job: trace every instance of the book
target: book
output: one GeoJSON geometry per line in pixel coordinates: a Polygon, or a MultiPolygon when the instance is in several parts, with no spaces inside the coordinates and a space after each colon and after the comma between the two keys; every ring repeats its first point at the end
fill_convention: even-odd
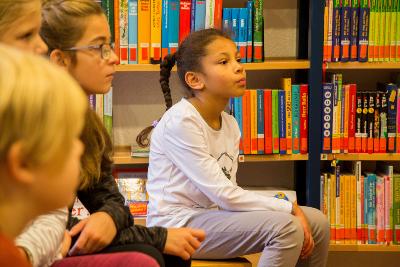
{"type": "Polygon", "coordinates": [[[342,0],[341,3],[341,11],[340,20],[341,18],[340,27],[340,61],[345,62],[349,61],[350,57],[350,29],[351,31],[350,24],[350,0],[342,0]]]}
{"type": "Polygon", "coordinates": [[[286,150],[286,154],[292,154],[292,134],[293,130],[292,125],[292,83],[291,78],[283,78],[282,81],[282,87],[285,92],[285,104],[286,124],[286,143],[287,141],[286,150]]]}
{"type": "Polygon", "coordinates": [[[179,19],[179,44],[183,43],[182,42],[187,36],[190,32],[191,24],[190,26],[191,20],[191,0],[180,0],[180,9],[179,14],[180,18],[179,19]]]}
{"type": "Polygon", "coordinates": [[[119,23],[120,29],[120,64],[128,64],[128,0],[119,0],[120,6],[119,13],[120,19],[119,23]]]}
{"type": "Polygon", "coordinates": [[[292,85],[292,153],[295,154],[299,154],[300,152],[300,85],[292,85]]]}
{"type": "Polygon", "coordinates": [[[150,13],[150,63],[155,64],[157,64],[161,62],[161,56],[162,52],[161,51],[162,17],[162,0],[151,0],[150,13]]]}
{"type": "Polygon", "coordinates": [[[279,131],[279,148],[280,154],[286,154],[287,149],[286,132],[286,112],[285,95],[286,91],[282,90],[278,90],[278,111],[279,131]]]}
{"type": "Polygon", "coordinates": [[[138,62],[137,54],[138,36],[137,27],[138,29],[138,4],[137,0],[129,0],[128,5],[128,63],[131,64],[137,64],[138,62]]]}
{"type": "Polygon", "coordinates": [[[308,153],[308,84],[301,84],[300,87],[300,140],[300,154],[304,154],[308,153]]]}
{"type": "Polygon", "coordinates": [[[256,62],[262,62],[263,60],[263,47],[264,43],[263,36],[264,31],[263,24],[263,0],[254,0],[254,7],[253,28],[253,61],[256,62]]]}
{"type": "Polygon", "coordinates": [[[265,108],[264,101],[264,89],[258,89],[256,90],[257,100],[257,111],[256,115],[257,123],[257,148],[258,154],[264,154],[265,132],[264,123],[265,125],[264,119],[265,121],[264,112],[264,106],[265,108]]]}
{"type": "Polygon", "coordinates": [[[119,191],[123,196],[125,200],[125,205],[129,206],[130,211],[133,216],[146,216],[147,212],[148,196],[146,188],[147,178],[147,172],[140,173],[134,172],[120,172],[115,180],[118,186],[119,191]]]}
{"type": "Polygon", "coordinates": [[[324,83],[323,86],[323,100],[322,129],[322,153],[331,153],[332,151],[332,145],[331,141],[332,137],[332,117],[333,111],[332,113],[333,101],[333,84],[331,83],[324,83]]]}
{"type": "Polygon", "coordinates": [[[138,64],[146,64],[150,63],[150,41],[151,37],[150,28],[150,19],[151,15],[150,10],[150,0],[138,0],[138,29],[140,29],[138,32],[138,64]]]}
{"type": "Polygon", "coordinates": [[[253,62],[253,30],[254,28],[253,24],[254,8],[254,4],[253,0],[248,0],[247,3],[247,16],[248,20],[247,27],[247,50],[246,61],[247,63],[252,62],[253,62]]]}
{"type": "Polygon", "coordinates": [[[279,115],[279,99],[278,95],[279,90],[272,90],[272,141],[272,150],[273,154],[279,154],[280,152],[280,143],[279,136],[280,138],[280,133],[279,128],[280,130],[279,115]]]}
{"type": "Polygon", "coordinates": [[[149,154],[150,150],[149,147],[143,148],[136,145],[131,145],[131,151],[130,153],[131,157],[146,158],[150,157],[149,156],[149,154]]]}
{"type": "Polygon", "coordinates": [[[367,0],[360,0],[359,24],[359,28],[358,43],[359,44],[358,51],[358,61],[363,62],[369,61],[368,60],[368,55],[369,33],[369,15],[370,17],[369,1],[367,0]]]}
{"type": "Polygon", "coordinates": [[[265,133],[264,135],[265,139],[264,150],[265,154],[272,154],[273,152],[273,125],[272,108],[273,110],[272,90],[266,89],[264,91],[264,118],[265,126],[264,124],[265,133]]]}

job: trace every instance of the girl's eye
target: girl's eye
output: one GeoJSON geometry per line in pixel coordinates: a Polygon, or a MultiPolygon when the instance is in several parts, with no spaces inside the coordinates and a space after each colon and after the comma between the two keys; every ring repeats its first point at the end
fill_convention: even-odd
{"type": "Polygon", "coordinates": [[[33,36],[33,32],[28,32],[24,34],[19,37],[19,39],[24,40],[30,40],[33,36]]]}
{"type": "Polygon", "coordinates": [[[223,65],[227,64],[228,61],[226,60],[221,60],[219,63],[223,65]]]}
{"type": "Polygon", "coordinates": [[[239,63],[241,63],[241,58],[237,58],[236,61],[239,63]]]}

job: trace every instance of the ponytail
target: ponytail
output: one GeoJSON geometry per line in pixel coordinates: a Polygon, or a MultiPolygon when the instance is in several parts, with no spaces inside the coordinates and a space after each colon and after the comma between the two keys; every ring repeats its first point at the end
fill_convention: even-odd
{"type": "MultiPolygon", "coordinates": [[[[163,60],[160,65],[160,78],[159,80],[163,94],[166,107],[166,111],[172,107],[172,102],[171,91],[169,85],[169,80],[171,73],[171,71],[175,64],[176,60],[176,54],[169,55],[165,56],[163,60]]],[[[137,144],[141,147],[145,147],[149,146],[150,142],[149,136],[151,132],[155,127],[161,118],[155,121],[154,121],[152,125],[147,127],[139,133],[136,139],[137,144]]]]}

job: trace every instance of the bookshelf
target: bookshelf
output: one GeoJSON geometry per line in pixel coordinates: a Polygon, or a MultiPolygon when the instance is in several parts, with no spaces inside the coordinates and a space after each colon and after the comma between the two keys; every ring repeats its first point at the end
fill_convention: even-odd
{"type": "MultiPolygon", "coordinates": [[[[304,69],[309,69],[310,65],[310,60],[286,59],[265,59],[265,61],[260,63],[245,63],[243,67],[247,70],[283,70],[304,69]]],[[[157,64],[133,64],[129,65],[118,65],[115,69],[119,72],[129,72],[142,71],[155,72],[160,70],[159,65],[157,64]]],[[[171,70],[176,71],[176,66],[171,70]]]]}
{"type": "Polygon", "coordinates": [[[347,244],[330,244],[329,249],[329,251],[346,252],[400,252],[400,245],[388,245],[368,244],[353,245],[347,244]]]}
{"type": "Polygon", "coordinates": [[[350,153],[348,154],[321,154],[321,160],[326,160],[330,161],[332,160],[353,161],[400,161],[400,154],[386,153],[375,153],[371,154],[359,153],[350,153]]]}
{"type": "Polygon", "coordinates": [[[346,63],[338,62],[327,62],[326,65],[326,69],[329,70],[400,70],[400,63],[398,62],[364,62],[366,63],[358,62],[344,62],[346,63]]]}

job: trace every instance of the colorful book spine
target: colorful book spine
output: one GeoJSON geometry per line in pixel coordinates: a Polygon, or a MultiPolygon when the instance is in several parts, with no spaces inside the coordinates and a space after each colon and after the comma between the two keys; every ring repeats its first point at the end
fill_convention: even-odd
{"type": "Polygon", "coordinates": [[[278,90],[272,90],[272,150],[273,154],[279,154],[280,152],[280,139],[279,141],[280,134],[279,127],[280,125],[279,120],[280,122],[279,115],[279,103],[278,90]]]}
{"type": "Polygon", "coordinates": [[[245,90],[245,92],[242,98],[243,110],[243,130],[242,134],[243,138],[243,146],[244,154],[251,154],[251,119],[250,115],[251,111],[250,102],[250,90],[245,90]]]}
{"type": "Polygon", "coordinates": [[[396,62],[396,37],[397,31],[399,31],[400,29],[396,28],[397,24],[397,8],[398,0],[389,0],[393,3],[392,4],[390,12],[390,37],[390,61],[395,62],[396,62]]]}
{"type": "Polygon", "coordinates": [[[238,8],[233,8],[231,9],[232,21],[232,38],[234,41],[239,51],[239,27],[240,13],[240,9],[238,8]]]}
{"type": "Polygon", "coordinates": [[[349,147],[349,127],[350,107],[350,85],[348,84],[346,85],[344,85],[344,104],[344,115],[342,116],[343,118],[343,130],[344,128],[343,137],[343,153],[348,153],[349,147]]]}
{"type": "Polygon", "coordinates": [[[194,32],[195,30],[195,23],[196,7],[196,0],[191,0],[191,4],[190,21],[190,32],[194,32]]]}
{"type": "Polygon", "coordinates": [[[344,179],[342,179],[342,178],[339,164],[338,166],[337,164],[335,173],[336,177],[336,244],[343,244],[344,242],[344,209],[345,205],[344,200],[344,179]]]}
{"type": "Polygon", "coordinates": [[[369,1],[367,0],[361,0],[360,2],[359,23],[359,30],[358,41],[359,45],[358,50],[358,61],[363,62],[369,61],[368,60],[368,52],[369,30],[369,14],[370,16],[369,1]]]}
{"type": "Polygon", "coordinates": [[[387,90],[388,111],[387,116],[387,135],[388,137],[387,152],[391,153],[395,153],[396,151],[396,123],[397,101],[397,86],[394,84],[387,84],[386,88],[387,90]]]}
{"type": "Polygon", "coordinates": [[[396,62],[400,62],[400,0],[397,0],[396,20],[396,62]]]}
{"type": "Polygon", "coordinates": [[[202,30],[200,29],[205,29],[205,24],[206,6],[206,1],[204,0],[196,0],[195,15],[195,31],[202,30]]]}
{"type": "Polygon", "coordinates": [[[180,0],[180,9],[179,14],[180,18],[179,19],[179,44],[183,42],[183,41],[187,36],[190,32],[191,14],[191,0],[180,0]]]}
{"type": "Polygon", "coordinates": [[[385,34],[384,43],[384,61],[388,62],[390,59],[390,41],[391,31],[390,33],[391,27],[391,18],[392,0],[383,0],[385,1],[384,5],[385,21],[385,26],[384,30],[385,34]]]}
{"type": "Polygon", "coordinates": [[[329,175],[330,179],[330,202],[329,200],[330,206],[330,227],[331,225],[330,232],[330,243],[335,244],[336,242],[336,177],[335,173],[333,173],[329,175]]]}
{"type": "Polygon", "coordinates": [[[396,102],[397,100],[397,107],[396,105],[397,110],[396,117],[396,153],[400,153],[400,88],[398,88],[397,93],[397,97],[396,102]]]}
{"type": "Polygon", "coordinates": [[[256,90],[257,100],[257,148],[258,154],[264,154],[264,142],[265,144],[264,135],[264,130],[265,132],[264,125],[264,119],[265,121],[264,112],[264,90],[262,89],[258,89],[256,90]]]}
{"type": "Polygon", "coordinates": [[[380,42],[381,38],[380,35],[381,29],[380,24],[381,22],[380,17],[381,19],[380,6],[380,1],[377,0],[375,4],[375,12],[374,31],[374,37],[375,41],[374,50],[374,57],[373,61],[379,61],[380,46],[380,42]]]}
{"type": "Polygon", "coordinates": [[[138,34],[137,30],[138,24],[138,4],[137,0],[129,0],[128,5],[129,12],[128,21],[128,52],[129,58],[128,63],[131,64],[136,64],[138,63],[137,52],[138,34]]]}
{"type": "Polygon", "coordinates": [[[361,152],[362,140],[362,98],[362,93],[358,91],[356,93],[356,122],[355,141],[355,151],[356,153],[360,153],[361,152]]]}
{"type": "Polygon", "coordinates": [[[258,140],[257,133],[258,135],[258,130],[257,113],[258,115],[257,108],[257,90],[250,90],[250,106],[251,111],[250,115],[251,121],[251,154],[258,154],[258,150],[257,146],[258,144],[258,140]]]}
{"type": "Polygon", "coordinates": [[[380,132],[379,151],[381,153],[386,153],[387,149],[387,136],[388,138],[387,131],[387,122],[388,112],[387,107],[388,109],[387,97],[386,93],[379,93],[381,94],[381,98],[380,117],[380,132]]]}
{"type": "Polygon", "coordinates": [[[264,45],[263,36],[264,31],[263,24],[263,0],[254,0],[254,4],[253,37],[253,50],[254,54],[253,56],[254,62],[262,62],[263,60],[263,43],[264,45]]]}
{"type": "Polygon", "coordinates": [[[356,97],[356,84],[350,84],[349,87],[349,108],[348,133],[348,152],[350,153],[354,153],[355,151],[355,136],[356,124],[355,126],[356,120],[356,110],[357,106],[356,97]]]}
{"type": "Polygon", "coordinates": [[[366,205],[365,209],[366,215],[366,221],[368,232],[368,244],[376,244],[376,175],[373,173],[366,173],[365,178],[366,176],[366,185],[365,189],[366,193],[366,205]]]}
{"type": "Polygon", "coordinates": [[[215,27],[214,26],[214,16],[215,4],[215,0],[206,0],[206,1],[205,26],[206,29],[215,27]]]}
{"type": "Polygon", "coordinates": [[[361,151],[362,153],[366,153],[367,152],[368,128],[368,92],[363,92],[362,95],[362,101],[363,105],[362,112],[361,130],[362,134],[361,139],[361,151]]]}
{"type": "Polygon", "coordinates": [[[381,99],[381,95],[378,91],[375,95],[375,107],[374,116],[373,143],[373,152],[375,153],[379,153],[379,148],[380,128],[380,117],[381,99]]]}
{"type": "Polygon", "coordinates": [[[340,30],[341,28],[340,35],[340,61],[345,62],[349,61],[350,57],[350,0],[342,0],[341,7],[341,15],[340,30]]]}
{"type": "MultiPolygon", "coordinates": [[[[243,99],[242,97],[238,97],[234,99],[234,109],[235,119],[237,120],[239,128],[241,133],[243,133],[243,109],[243,105],[242,101],[243,99]]],[[[244,153],[243,148],[243,134],[242,134],[240,139],[239,146],[239,153],[242,154],[244,153]]]]}
{"type": "Polygon", "coordinates": [[[333,49],[333,26],[333,0],[328,0],[328,22],[327,41],[327,61],[332,61],[333,49]]]}
{"type": "Polygon", "coordinates": [[[329,61],[328,50],[328,33],[329,9],[329,0],[325,0],[324,13],[324,25],[323,46],[323,60],[324,62],[328,62],[329,61]]]}
{"type": "Polygon", "coordinates": [[[333,20],[332,29],[332,61],[337,63],[340,59],[340,44],[341,24],[341,1],[339,0],[333,0],[333,15],[332,22],[333,20]]]}
{"type": "Polygon", "coordinates": [[[385,22],[386,24],[385,16],[386,18],[384,2],[385,1],[387,0],[381,0],[383,1],[378,1],[378,12],[379,22],[379,26],[378,47],[379,45],[378,61],[382,62],[383,60],[384,62],[385,46],[385,31],[386,27],[385,22]]]}
{"type": "Polygon", "coordinates": [[[342,175],[342,178],[344,178],[344,189],[343,187],[344,195],[344,203],[343,201],[344,207],[344,243],[347,244],[351,244],[351,216],[352,218],[351,209],[351,178],[349,174],[345,175],[342,175]]]}
{"type": "Polygon", "coordinates": [[[120,64],[128,64],[128,0],[119,0],[120,6],[119,12],[120,20],[119,24],[120,26],[120,64]]]}
{"type": "Polygon", "coordinates": [[[214,28],[219,29],[223,28],[222,27],[222,12],[223,0],[215,0],[214,17],[214,28]]]}
{"type": "Polygon", "coordinates": [[[247,63],[252,62],[253,62],[253,16],[254,4],[253,0],[249,0],[248,2],[247,0],[247,11],[248,15],[247,16],[248,20],[247,27],[247,51],[246,61],[247,63]]]}
{"type": "Polygon", "coordinates": [[[308,85],[306,84],[301,84],[300,87],[300,140],[300,154],[304,154],[308,153],[308,85]]]}
{"type": "Polygon", "coordinates": [[[359,0],[352,0],[351,2],[350,17],[350,61],[357,61],[358,57],[358,35],[359,29],[358,31],[359,15],[359,0]]]}
{"type": "Polygon", "coordinates": [[[104,99],[103,97],[104,105],[104,111],[103,122],[106,129],[111,137],[114,135],[112,135],[113,123],[113,114],[112,109],[113,89],[111,88],[109,92],[106,94],[104,94],[104,99]]]}
{"type": "Polygon", "coordinates": [[[292,102],[291,100],[292,108],[292,153],[295,154],[299,154],[300,152],[300,85],[292,85],[292,102]]]}
{"type": "Polygon", "coordinates": [[[377,95],[372,92],[370,92],[368,96],[368,106],[367,125],[367,152],[369,153],[373,153],[374,135],[374,131],[375,111],[375,96],[377,95]]]}
{"type": "Polygon", "coordinates": [[[241,61],[242,63],[246,63],[247,49],[247,33],[248,25],[247,27],[248,17],[248,13],[247,8],[240,8],[239,11],[239,28],[238,49],[240,53],[241,61]]]}
{"type": "Polygon", "coordinates": [[[292,85],[291,78],[283,78],[282,81],[282,87],[285,92],[285,99],[286,129],[286,143],[287,141],[286,150],[286,154],[292,154],[292,135],[293,131],[292,122],[292,85]]]}
{"type": "Polygon", "coordinates": [[[340,153],[343,153],[344,151],[344,140],[345,124],[346,106],[346,99],[345,86],[346,85],[342,84],[340,95],[341,95],[340,115],[340,129],[339,134],[340,132],[339,141],[339,145],[340,153]]]}
{"type": "Polygon", "coordinates": [[[340,153],[340,134],[341,120],[342,90],[342,74],[334,74],[333,77],[334,90],[333,93],[333,121],[332,126],[333,124],[332,131],[332,153],[340,153]]]}
{"type": "Polygon", "coordinates": [[[161,44],[161,59],[163,60],[166,55],[168,55],[168,43],[169,45],[168,36],[168,31],[169,25],[168,20],[169,0],[162,0],[162,25],[161,44]]]}
{"type": "Polygon", "coordinates": [[[179,15],[180,7],[179,0],[168,0],[168,31],[168,53],[173,55],[176,51],[178,47],[179,41],[179,15]]]}
{"type": "Polygon", "coordinates": [[[333,84],[331,83],[324,83],[323,86],[323,109],[322,120],[323,118],[322,124],[323,128],[322,135],[323,144],[322,145],[322,152],[325,153],[331,153],[332,151],[332,146],[331,142],[332,136],[332,119],[333,111],[332,113],[333,103],[333,84]]]}
{"type": "MultiPolygon", "coordinates": [[[[155,64],[157,64],[161,62],[161,50],[162,20],[161,15],[162,17],[162,0],[151,0],[151,6],[150,29],[151,33],[150,38],[150,63],[155,64]]],[[[189,11],[189,17],[190,15],[190,9],[189,11]]],[[[190,21],[189,24],[190,26],[190,21]]]]}
{"type": "Polygon", "coordinates": [[[223,11],[223,15],[222,28],[223,32],[230,34],[232,33],[232,9],[230,8],[224,8],[223,11]]]}
{"type": "Polygon", "coordinates": [[[267,154],[272,154],[273,152],[273,122],[272,113],[273,105],[272,94],[272,90],[266,89],[264,91],[264,122],[265,136],[264,153],[267,154]]]}
{"type": "Polygon", "coordinates": [[[286,154],[287,152],[286,130],[286,108],[285,95],[286,91],[282,90],[278,90],[278,105],[279,113],[278,111],[279,129],[279,144],[280,142],[279,148],[280,154],[286,154]]]}
{"type": "Polygon", "coordinates": [[[376,214],[377,244],[385,244],[385,213],[384,206],[385,208],[384,195],[384,178],[380,175],[376,176],[376,214]]]}
{"type": "Polygon", "coordinates": [[[400,245],[400,174],[395,173],[393,176],[393,229],[394,233],[393,238],[393,243],[397,245],[400,245]]]}
{"type": "Polygon", "coordinates": [[[150,9],[150,0],[138,0],[138,29],[140,29],[138,32],[138,47],[139,45],[138,54],[139,54],[138,59],[138,64],[146,64],[150,63],[150,41],[151,37],[150,28],[150,16],[151,18],[150,9]]]}
{"type": "Polygon", "coordinates": [[[355,243],[359,244],[362,244],[362,212],[361,205],[362,203],[361,186],[362,181],[361,176],[361,161],[355,161],[353,167],[354,165],[354,172],[356,179],[356,232],[357,236],[356,238],[357,242],[355,243]]]}
{"type": "MultiPolygon", "coordinates": [[[[376,11],[376,1],[378,0],[371,0],[370,3],[370,12],[369,31],[369,35],[368,54],[368,60],[369,62],[373,62],[375,57],[375,46],[377,43],[375,39],[375,31],[376,11]]],[[[358,25],[361,27],[361,24],[358,25]]],[[[359,14],[361,17],[361,13],[359,14]]],[[[361,22],[361,20],[360,19],[360,24],[361,22]]],[[[361,12],[361,8],[360,11],[361,12]]]]}
{"type": "Polygon", "coordinates": [[[115,40],[114,25],[114,1],[112,0],[102,0],[101,3],[101,5],[106,15],[108,23],[110,27],[111,37],[111,41],[113,44],[115,40]]]}

